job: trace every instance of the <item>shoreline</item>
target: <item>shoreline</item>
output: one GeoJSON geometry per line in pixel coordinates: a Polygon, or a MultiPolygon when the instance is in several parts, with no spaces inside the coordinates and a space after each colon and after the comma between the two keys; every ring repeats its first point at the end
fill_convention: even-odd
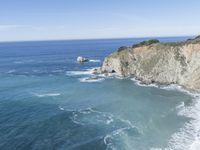
{"type": "MultiPolygon", "coordinates": [[[[181,103],[180,105],[176,106],[177,111],[177,115],[184,116],[182,117],[190,118],[190,121],[185,123],[184,124],[178,131],[173,133],[167,144],[167,147],[163,150],[174,150],[179,149],[196,150],[195,148],[196,146],[200,146],[200,138],[198,135],[199,128],[200,122],[200,115],[198,115],[200,110],[200,93],[197,92],[192,90],[189,90],[180,85],[176,84],[167,84],[151,83],[147,84],[141,80],[137,79],[139,78],[128,76],[130,77],[124,77],[119,75],[115,73],[107,75],[103,73],[99,74],[93,74],[92,71],[95,68],[91,68],[86,70],[90,72],[89,76],[94,75],[95,75],[99,78],[103,78],[105,79],[103,82],[110,78],[119,79],[123,79],[121,80],[127,79],[134,83],[136,86],[147,87],[152,87],[157,88],[163,90],[180,92],[190,96],[192,105],[187,106],[185,103],[181,103]],[[184,143],[184,141],[185,140],[188,142],[184,143]]],[[[84,72],[82,72],[83,74],[84,76],[84,72]]],[[[97,68],[96,66],[95,69],[97,68]]]]}
{"type": "Polygon", "coordinates": [[[105,58],[101,68],[102,73],[112,73],[114,72],[120,75],[127,77],[132,76],[138,79],[147,84],[155,83],[168,85],[169,84],[176,84],[180,85],[186,89],[192,91],[200,92],[200,80],[199,76],[200,72],[200,65],[199,61],[200,57],[200,36],[183,41],[179,42],[160,42],[159,40],[155,39],[150,40],[141,42],[137,44],[130,46],[123,46],[119,48],[113,53],[106,57],[105,58]]]}

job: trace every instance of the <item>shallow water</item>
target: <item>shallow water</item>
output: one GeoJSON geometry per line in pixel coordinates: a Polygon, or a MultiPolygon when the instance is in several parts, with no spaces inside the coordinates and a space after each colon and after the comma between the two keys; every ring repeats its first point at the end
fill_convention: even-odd
{"type": "MultiPolygon", "coordinates": [[[[167,149],[179,150],[194,149],[195,145],[194,140],[198,146],[199,135],[200,109],[198,100],[191,95],[176,89],[175,86],[165,87],[159,88],[153,85],[149,87],[143,86],[139,86],[138,83],[130,79],[110,78],[100,77],[97,81],[89,82],[85,79],[91,76],[89,69],[100,66],[104,58],[118,47],[124,45],[131,45],[144,39],[117,39],[115,40],[94,40],[72,41],[23,42],[19,43],[0,43],[0,149],[7,150],[19,149],[20,150],[35,149],[42,150],[46,149],[71,150],[91,150],[95,149],[100,150],[151,150],[158,149],[169,150],[167,149]],[[87,56],[91,61],[85,64],[76,64],[76,56],[87,56]]],[[[177,41],[185,39],[186,37],[181,38],[161,38],[162,41],[177,41]]]]}

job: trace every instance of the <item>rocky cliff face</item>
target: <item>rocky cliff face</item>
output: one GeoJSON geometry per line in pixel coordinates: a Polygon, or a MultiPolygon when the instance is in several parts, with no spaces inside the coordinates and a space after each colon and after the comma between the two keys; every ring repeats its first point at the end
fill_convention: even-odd
{"type": "Polygon", "coordinates": [[[128,76],[133,76],[139,79],[148,84],[154,82],[162,84],[178,84],[184,86],[185,88],[200,91],[200,37],[183,42],[177,43],[160,43],[157,41],[147,41],[131,47],[125,47],[121,48],[116,52],[105,58],[103,65],[101,69],[103,73],[110,73],[115,72],[119,75],[127,77],[128,76]]]}

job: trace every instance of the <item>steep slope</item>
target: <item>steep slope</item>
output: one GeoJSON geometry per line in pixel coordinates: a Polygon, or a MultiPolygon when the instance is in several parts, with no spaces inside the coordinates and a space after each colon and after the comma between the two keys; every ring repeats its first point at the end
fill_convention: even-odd
{"type": "Polygon", "coordinates": [[[133,76],[139,79],[148,84],[149,83],[156,82],[162,84],[172,84],[172,83],[181,85],[189,89],[196,90],[200,91],[200,37],[196,37],[195,39],[190,39],[184,42],[174,43],[161,43],[157,40],[145,41],[131,47],[122,47],[116,52],[105,58],[103,65],[101,69],[103,73],[110,73],[115,72],[119,75],[127,77],[128,76],[133,76]]]}

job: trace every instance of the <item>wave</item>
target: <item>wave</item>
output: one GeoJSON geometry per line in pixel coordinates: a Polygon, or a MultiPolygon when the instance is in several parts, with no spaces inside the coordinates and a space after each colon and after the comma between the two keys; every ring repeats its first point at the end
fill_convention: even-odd
{"type": "Polygon", "coordinates": [[[190,150],[199,150],[200,146],[200,141],[199,140],[194,142],[193,143],[190,147],[190,150]]]}
{"type": "Polygon", "coordinates": [[[90,79],[87,77],[83,78],[79,78],[79,81],[82,82],[86,82],[90,83],[97,82],[101,82],[106,79],[102,78],[92,79],[90,79]]]}
{"type": "Polygon", "coordinates": [[[90,61],[89,59],[89,62],[93,62],[98,63],[96,62],[101,62],[101,60],[95,60],[91,59],[90,61]]]}
{"type": "Polygon", "coordinates": [[[85,75],[92,75],[93,73],[91,69],[86,69],[88,70],[78,71],[68,71],[67,70],[66,75],[70,76],[74,76],[85,75]]]}
{"type": "Polygon", "coordinates": [[[15,64],[20,64],[31,63],[35,61],[31,59],[30,60],[26,60],[20,61],[21,60],[17,61],[12,62],[15,64]]]}
{"type": "Polygon", "coordinates": [[[178,114],[178,115],[183,116],[192,119],[183,126],[179,131],[173,134],[171,140],[170,139],[168,148],[165,149],[168,150],[199,150],[200,146],[200,97],[198,98],[195,96],[192,106],[185,106],[184,103],[181,103],[181,104],[177,106],[178,114]]]}
{"type": "Polygon", "coordinates": [[[131,137],[134,136],[134,137],[140,135],[140,134],[139,130],[128,121],[126,120],[124,120],[120,118],[118,118],[121,122],[121,123],[125,125],[126,126],[123,126],[113,131],[105,136],[103,142],[104,140],[104,144],[108,147],[105,149],[109,150],[122,149],[129,149],[133,146],[130,144],[132,143],[126,142],[130,140],[130,134],[130,133],[134,133],[134,135],[131,135],[131,137]]]}
{"type": "Polygon", "coordinates": [[[177,114],[180,116],[184,116],[185,117],[190,118],[190,121],[184,124],[184,126],[177,132],[173,134],[169,142],[168,147],[163,150],[199,150],[200,148],[200,95],[199,93],[191,92],[185,89],[181,86],[174,84],[170,84],[172,85],[164,86],[160,86],[159,88],[166,90],[176,90],[184,93],[191,96],[193,98],[193,102],[192,105],[188,106],[185,106],[185,103],[183,102],[180,103],[176,108],[178,112],[177,114]]]}
{"type": "Polygon", "coordinates": [[[68,71],[67,70],[66,75],[71,76],[85,76],[81,78],[79,78],[77,79],[81,82],[86,82],[90,83],[97,82],[103,82],[101,81],[105,80],[105,76],[101,74],[95,75],[95,78],[91,78],[94,76],[94,70],[99,68],[95,67],[94,68],[86,69],[88,70],[78,71],[68,71]]]}
{"type": "Polygon", "coordinates": [[[41,97],[39,98],[46,97],[54,97],[62,95],[59,93],[44,93],[44,94],[32,93],[37,97],[41,97]]]}
{"type": "Polygon", "coordinates": [[[10,74],[16,72],[16,70],[14,69],[9,70],[7,73],[10,74]]]}
{"type": "Polygon", "coordinates": [[[78,120],[84,124],[98,124],[100,123],[108,125],[115,122],[122,122],[129,127],[134,128],[136,127],[128,120],[125,120],[121,118],[117,117],[112,114],[107,112],[103,112],[95,110],[89,107],[89,108],[77,110],[78,111],[70,110],[68,111],[72,111],[74,115],[72,119],[72,121],[78,122],[78,120]],[[88,118],[88,120],[85,119],[88,118]]]}
{"type": "Polygon", "coordinates": [[[185,89],[181,86],[176,84],[165,85],[161,85],[154,83],[149,84],[141,83],[143,82],[135,78],[131,78],[131,79],[136,85],[144,87],[153,87],[165,90],[173,91],[176,90],[180,92],[182,92],[189,95],[193,97],[198,97],[200,95],[199,93],[191,92],[185,89]]]}
{"type": "Polygon", "coordinates": [[[83,109],[76,111],[73,112],[73,117],[71,118],[74,123],[83,125],[90,124],[104,124],[108,125],[114,121],[113,116],[112,114],[102,112],[98,111],[95,110],[91,108],[86,108],[88,109],[83,109]]]}
{"type": "MultiPolygon", "coordinates": [[[[186,106],[184,102],[183,102],[179,105],[176,108],[178,113],[176,114],[178,115],[190,118],[190,121],[186,122],[182,128],[171,136],[171,138],[168,143],[168,146],[162,150],[199,150],[200,146],[200,94],[191,92],[178,85],[174,84],[168,85],[167,86],[156,84],[150,84],[148,85],[144,84],[140,81],[134,78],[130,79],[138,86],[151,87],[159,88],[165,90],[175,90],[186,93],[187,94],[193,97],[193,104],[190,106],[186,106]]],[[[112,141],[117,140],[116,137],[117,135],[117,138],[123,134],[127,131],[133,128],[135,126],[130,126],[131,122],[129,125],[127,122],[125,127],[123,126],[114,130],[109,134],[107,134],[104,138],[104,142],[110,150],[111,149],[115,149],[115,148],[112,141]]],[[[106,124],[112,124],[116,122],[117,118],[111,115],[109,119],[108,115],[107,118],[103,118],[102,121],[98,120],[93,121],[99,124],[103,123],[106,124]]],[[[86,123],[88,123],[92,120],[85,120],[82,118],[84,120],[79,120],[79,114],[75,113],[74,116],[74,122],[84,125],[86,123]]],[[[94,111],[90,110],[86,110],[88,111],[82,111],[81,113],[86,115],[90,115],[94,111]]],[[[89,82],[84,78],[83,78],[78,79],[82,82],[89,82]]],[[[151,148],[151,150],[160,150],[162,149],[160,148],[151,148]]],[[[90,70],[88,73],[91,74],[90,70]]],[[[96,115],[98,116],[98,112],[96,115]]],[[[123,122],[122,119],[121,122],[123,122]]],[[[103,80],[105,79],[104,77],[103,80]]]]}
{"type": "Polygon", "coordinates": [[[198,98],[200,95],[199,93],[189,91],[185,89],[181,86],[176,84],[171,84],[166,86],[162,86],[158,87],[161,89],[168,90],[176,90],[184,93],[193,97],[194,98],[198,98]]]}
{"type": "Polygon", "coordinates": [[[144,87],[154,87],[158,88],[159,86],[159,85],[154,83],[148,84],[142,83],[142,81],[138,80],[135,78],[131,78],[131,79],[136,85],[144,87]]]}
{"type": "Polygon", "coordinates": [[[53,73],[61,73],[65,71],[63,70],[60,69],[51,71],[53,73]]]}
{"type": "Polygon", "coordinates": [[[186,117],[191,119],[189,122],[185,123],[184,127],[183,127],[177,132],[172,135],[170,140],[169,141],[168,145],[165,149],[157,148],[151,148],[151,150],[199,150],[200,148],[200,95],[199,93],[191,92],[185,89],[181,86],[175,84],[167,85],[167,86],[155,84],[151,84],[147,85],[148,84],[142,84],[141,81],[138,80],[134,78],[131,79],[135,84],[139,86],[152,87],[161,88],[159,89],[168,90],[176,90],[184,93],[191,96],[193,99],[193,104],[190,106],[185,106],[185,103],[183,102],[180,103],[176,108],[178,112],[178,115],[186,117]]]}
{"type": "Polygon", "coordinates": [[[128,120],[125,120],[119,117],[107,112],[102,112],[95,110],[91,108],[87,108],[82,110],[74,111],[72,116],[71,119],[75,124],[78,124],[82,126],[94,125],[99,127],[100,128],[106,129],[106,133],[103,137],[103,141],[106,146],[106,149],[119,149],[118,145],[119,146],[124,146],[124,144],[127,144],[123,138],[128,136],[131,134],[135,134],[132,136],[138,135],[140,134],[139,130],[128,120]]]}
{"type": "Polygon", "coordinates": [[[150,148],[150,150],[163,150],[160,148],[150,148]]]}
{"type": "Polygon", "coordinates": [[[59,109],[63,111],[65,110],[63,107],[59,106],[59,109]]]}

